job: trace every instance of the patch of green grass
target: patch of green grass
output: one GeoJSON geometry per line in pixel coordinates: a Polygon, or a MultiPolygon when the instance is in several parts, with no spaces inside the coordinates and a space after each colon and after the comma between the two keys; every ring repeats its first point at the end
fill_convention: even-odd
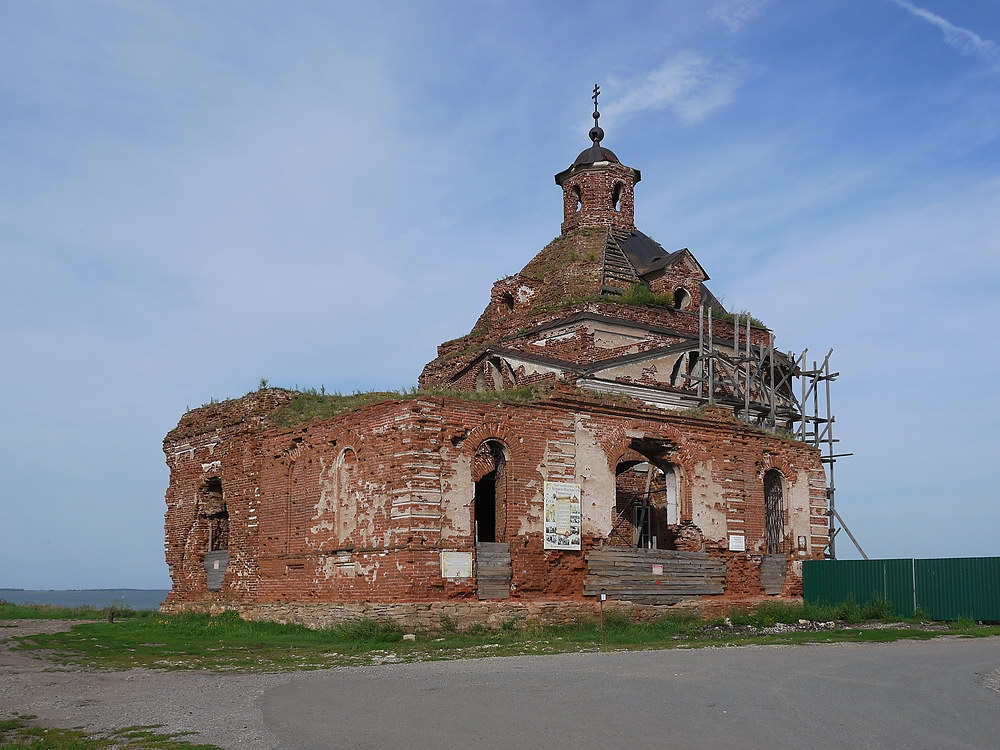
{"type": "Polygon", "coordinates": [[[743,310],[734,312],[722,311],[715,309],[712,314],[714,321],[735,322],[738,318],[741,325],[745,326],[748,318],[752,327],[754,327],[767,330],[767,326],[760,320],[747,311],[743,310]]]}
{"type": "Polygon", "coordinates": [[[620,294],[602,294],[568,298],[557,303],[535,307],[533,312],[546,312],[564,309],[591,302],[605,302],[635,306],[652,306],[668,308],[672,308],[674,303],[673,293],[655,293],[643,284],[633,284],[620,294]]]}
{"type": "Polygon", "coordinates": [[[605,650],[692,647],[750,644],[861,641],[885,642],[905,638],[927,638],[948,634],[976,637],[1000,634],[999,626],[980,626],[962,631],[942,625],[931,630],[908,627],[881,629],[859,628],[765,633],[760,629],[804,619],[826,621],[839,609],[772,601],[752,611],[733,613],[729,625],[723,620],[705,620],[692,613],[679,612],[643,622],[612,608],[605,612],[603,625],[596,619],[582,619],[570,625],[544,626],[532,621],[521,627],[514,620],[495,630],[479,624],[460,630],[455,622],[444,618],[437,633],[421,633],[418,641],[402,641],[403,631],[393,623],[371,620],[343,624],[324,630],[311,630],[301,626],[242,620],[233,612],[213,617],[201,614],[163,615],[111,623],[97,622],[78,625],[66,632],[23,637],[15,648],[46,652],[53,660],[99,668],[207,669],[225,671],[279,671],[391,662],[605,650]]]}
{"type": "Polygon", "coordinates": [[[704,418],[709,408],[711,408],[711,404],[705,403],[698,406],[684,409],[677,411],[678,415],[696,418],[704,418]]]}
{"type": "Polygon", "coordinates": [[[758,627],[767,627],[779,623],[795,623],[801,619],[817,622],[842,621],[851,624],[866,622],[897,622],[904,619],[895,612],[890,602],[880,594],[876,593],[869,602],[860,606],[851,595],[841,604],[836,605],[774,601],[761,603],[753,612],[733,614],[733,621],[758,627]],[[745,622],[741,618],[748,618],[745,622]]]}
{"type": "Polygon", "coordinates": [[[34,716],[22,715],[9,719],[0,720],[0,750],[191,750],[221,750],[217,745],[195,744],[179,738],[193,733],[167,733],[160,731],[162,725],[142,725],[101,732],[43,727],[33,722],[34,716]]]}
{"type": "Polygon", "coordinates": [[[242,670],[312,668],[324,667],[348,657],[398,643],[402,640],[402,630],[393,623],[369,620],[341,624],[325,630],[311,630],[302,626],[243,620],[232,611],[216,616],[193,613],[124,620],[113,623],[99,622],[80,624],[65,632],[37,635],[19,639],[15,649],[48,651],[58,661],[107,668],[126,668],[137,666],[164,668],[206,668],[222,670],[242,670]]]}
{"type": "Polygon", "coordinates": [[[955,630],[964,631],[969,631],[974,630],[980,627],[979,623],[972,619],[967,617],[962,617],[950,623],[950,627],[955,630]]]}
{"type": "Polygon", "coordinates": [[[650,305],[660,307],[672,308],[674,304],[674,297],[672,293],[655,293],[649,288],[643,284],[633,284],[620,295],[616,297],[612,296],[607,297],[608,300],[628,305],[650,305]]]}
{"type": "MultiPolygon", "coordinates": [[[[0,600],[0,620],[33,619],[84,619],[89,620],[106,619],[108,614],[108,608],[99,609],[89,606],[72,607],[46,604],[16,604],[0,600]]],[[[114,617],[132,618],[137,617],[146,617],[154,615],[156,611],[134,610],[128,607],[114,606],[114,617]]]]}

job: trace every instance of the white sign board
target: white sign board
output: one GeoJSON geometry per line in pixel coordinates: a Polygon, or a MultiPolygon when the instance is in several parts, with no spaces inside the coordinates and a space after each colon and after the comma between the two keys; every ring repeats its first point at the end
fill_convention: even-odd
{"type": "Polygon", "coordinates": [[[473,556],[471,552],[451,551],[444,551],[440,552],[441,572],[443,578],[472,578],[473,556]]]}
{"type": "Polygon", "coordinates": [[[582,544],[581,486],[577,484],[554,482],[544,482],[544,549],[581,550],[582,544]]]}
{"type": "Polygon", "coordinates": [[[729,551],[745,551],[746,547],[745,536],[741,535],[729,535],[729,551]]]}

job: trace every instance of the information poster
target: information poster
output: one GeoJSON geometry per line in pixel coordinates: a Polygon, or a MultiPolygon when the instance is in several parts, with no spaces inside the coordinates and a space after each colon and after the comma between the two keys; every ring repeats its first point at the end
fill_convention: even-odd
{"type": "Polygon", "coordinates": [[[553,482],[544,482],[544,549],[580,550],[582,547],[581,516],[581,486],[576,484],[553,482]]]}

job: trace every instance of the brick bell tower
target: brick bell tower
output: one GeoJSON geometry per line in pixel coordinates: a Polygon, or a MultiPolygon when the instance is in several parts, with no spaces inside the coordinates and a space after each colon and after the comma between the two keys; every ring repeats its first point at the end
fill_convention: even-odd
{"type": "Polygon", "coordinates": [[[614,153],[601,145],[605,133],[599,125],[598,97],[600,93],[599,85],[595,85],[592,97],[594,101],[594,127],[588,132],[593,145],[581,152],[569,168],[555,175],[555,182],[563,189],[564,217],[561,228],[563,234],[576,229],[605,227],[614,229],[634,231],[634,187],[641,179],[640,171],[622,164],[614,153]]]}

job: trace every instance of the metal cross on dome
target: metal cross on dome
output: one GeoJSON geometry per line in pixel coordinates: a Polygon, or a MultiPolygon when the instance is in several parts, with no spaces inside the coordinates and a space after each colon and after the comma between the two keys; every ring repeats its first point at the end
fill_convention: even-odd
{"type": "Polygon", "coordinates": [[[604,138],[604,133],[599,124],[600,114],[598,108],[598,98],[601,92],[599,84],[595,84],[591,98],[594,100],[594,114],[593,112],[594,125],[589,134],[592,141],[598,143],[604,138]]]}

